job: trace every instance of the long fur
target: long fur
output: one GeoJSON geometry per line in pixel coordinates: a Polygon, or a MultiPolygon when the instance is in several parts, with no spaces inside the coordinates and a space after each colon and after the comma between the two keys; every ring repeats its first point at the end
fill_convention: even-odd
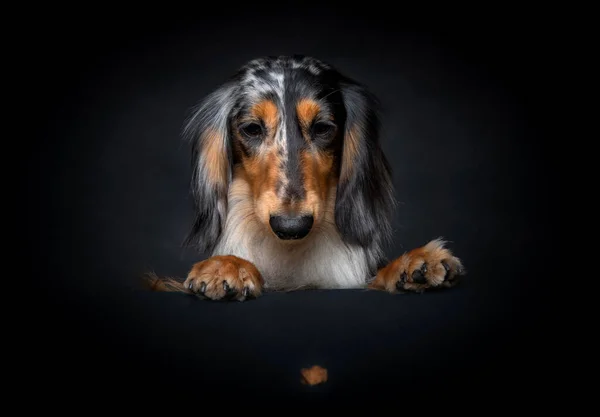
{"type": "MultiPolygon", "coordinates": [[[[392,234],[391,218],[395,205],[390,165],[382,151],[379,141],[380,118],[378,101],[365,87],[356,82],[346,78],[343,83],[342,93],[347,114],[345,137],[346,141],[353,140],[358,147],[353,163],[352,174],[347,178],[342,178],[338,187],[335,216],[338,229],[346,242],[367,248],[376,253],[376,257],[383,257],[382,246],[389,242],[392,234]],[[360,137],[350,139],[351,134],[360,137]]],[[[349,148],[345,146],[344,153],[349,148]]]]}
{"type": "MultiPolygon", "coordinates": [[[[377,266],[378,254],[360,245],[344,242],[333,220],[333,213],[327,213],[325,222],[294,247],[291,252],[288,246],[277,241],[253,216],[253,209],[249,194],[248,184],[238,179],[232,185],[230,191],[230,204],[224,233],[212,255],[233,255],[252,261],[266,280],[266,288],[284,290],[307,288],[358,288],[364,286],[366,277],[374,275],[377,266]]],[[[330,193],[329,199],[335,200],[335,188],[330,193]]]]}
{"type": "MultiPolygon", "coordinates": [[[[215,255],[234,255],[252,262],[264,277],[267,288],[278,289],[317,288],[362,288],[375,274],[384,261],[383,247],[391,236],[391,219],[394,203],[390,166],[380,148],[378,102],[365,86],[341,74],[329,65],[309,57],[268,57],[255,60],[240,69],[238,73],[200,103],[186,122],[183,135],[192,145],[192,169],[191,187],[197,217],[185,242],[200,251],[215,255]],[[330,101],[331,106],[338,106],[343,114],[339,147],[336,152],[337,170],[331,173],[339,178],[336,186],[328,190],[325,204],[329,207],[321,223],[304,239],[291,245],[278,239],[256,217],[250,184],[238,172],[234,158],[234,137],[231,126],[240,109],[258,95],[268,93],[283,104],[289,91],[309,91],[322,87],[319,97],[330,101]],[[303,83],[301,73],[313,81],[303,83]]],[[[283,123],[279,137],[286,152],[285,127],[283,123]]],[[[177,288],[177,283],[153,284],[169,289],[177,288]]]]}
{"type": "Polygon", "coordinates": [[[233,106],[235,87],[234,82],[228,82],[211,94],[196,107],[184,126],[183,133],[183,138],[192,144],[192,167],[191,190],[195,207],[196,217],[191,230],[185,241],[186,245],[195,246],[198,251],[203,252],[212,250],[222,231],[226,218],[228,185],[231,180],[231,144],[229,128],[229,116],[233,106]],[[215,163],[206,159],[203,153],[210,141],[219,141],[220,143],[210,145],[215,146],[222,149],[221,162],[227,169],[225,182],[216,182],[210,179],[208,173],[210,163],[215,163]]]}

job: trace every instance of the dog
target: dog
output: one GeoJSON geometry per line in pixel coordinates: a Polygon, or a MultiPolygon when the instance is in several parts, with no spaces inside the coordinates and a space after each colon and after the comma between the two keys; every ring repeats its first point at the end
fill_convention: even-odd
{"type": "Polygon", "coordinates": [[[391,178],[391,169],[380,144],[379,133],[380,120],[378,99],[362,84],[342,74],[331,65],[309,56],[269,56],[250,61],[194,108],[185,123],[182,136],[192,143],[192,171],[191,186],[195,207],[195,222],[184,243],[212,256],[193,265],[185,281],[153,278],[152,289],[192,293],[211,300],[245,300],[256,297],[269,290],[332,289],[368,288],[394,293],[453,287],[465,272],[461,260],[452,254],[443,239],[438,238],[387,263],[383,249],[392,237],[391,219],[396,205],[391,178]]]}

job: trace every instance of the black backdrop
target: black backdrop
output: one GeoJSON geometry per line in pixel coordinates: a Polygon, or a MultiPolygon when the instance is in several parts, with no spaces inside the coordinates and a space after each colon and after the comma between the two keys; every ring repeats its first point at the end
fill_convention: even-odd
{"type": "Polygon", "coordinates": [[[294,398],[399,398],[420,394],[464,393],[470,390],[498,393],[492,386],[508,377],[510,395],[529,397],[528,387],[548,372],[539,355],[542,328],[543,253],[550,243],[546,141],[540,123],[548,96],[544,66],[548,32],[514,20],[439,25],[435,31],[410,30],[407,19],[346,17],[326,12],[262,14],[249,8],[244,14],[182,14],[153,19],[107,12],[66,20],[36,34],[36,61],[47,70],[30,80],[37,90],[29,105],[43,129],[30,142],[28,197],[28,276],[41,278],[37,293],[46,300],[36,335],[44,353],[38,370],[50,387],[79,391],[126,394],[143,387],[197,402],[221,395],[249,404],[245,396],[265,393],[264,402],[294,398]],[[401,202],[395,217],[395,239],[386,252],[391,258],[442,235],[469,270],[462,285],[446,292],[400,296],[358,291],[316,291],[268,295],[248,303],[205,303],[184,295],[145,293],[137,278],[150,269],[161,275],[184,276],[192,263],[204,257],[180,246],[193,217],[189,193],[189,148],[178,136],[188,109],[248,60],[262,55],[313,54],[366,84],[383,104],[383,146],[393,168],[397,200],[401,202]],[[299,384],[299,369],[317,363],[330,369],[330,383],[310,389],[299,384]]]}

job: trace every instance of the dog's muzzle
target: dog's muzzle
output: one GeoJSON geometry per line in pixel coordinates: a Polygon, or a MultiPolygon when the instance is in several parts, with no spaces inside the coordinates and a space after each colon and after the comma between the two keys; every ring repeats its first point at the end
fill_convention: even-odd
{"type": "Polygon", "coordinates": [[[303,239],[310,231],[314,221],[313,216],[301,216],[293,217],[283,215],[279,216],[271,216],[269,222],[273,231],[280,239],[284,240],[303,239]]]}

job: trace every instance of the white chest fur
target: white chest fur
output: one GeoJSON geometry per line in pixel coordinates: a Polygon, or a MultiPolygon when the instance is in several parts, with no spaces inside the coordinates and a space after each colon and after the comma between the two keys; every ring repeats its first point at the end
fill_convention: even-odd
{"type": "Polygon", "coordinates": [[[333,222],[329,221],[315,227],[308,236],[300,241],[281,241],[256,218],[245,184],[232,184],[233,193],[230,189],[227,217],[223,233],[212,255],[234,255],[252,262],[262,274],[267,288],[287,290],[306,287],[327,288],[363,288],[370,275],[367,254],[362,247],[349,245],[342,240],[333,222]]]}

